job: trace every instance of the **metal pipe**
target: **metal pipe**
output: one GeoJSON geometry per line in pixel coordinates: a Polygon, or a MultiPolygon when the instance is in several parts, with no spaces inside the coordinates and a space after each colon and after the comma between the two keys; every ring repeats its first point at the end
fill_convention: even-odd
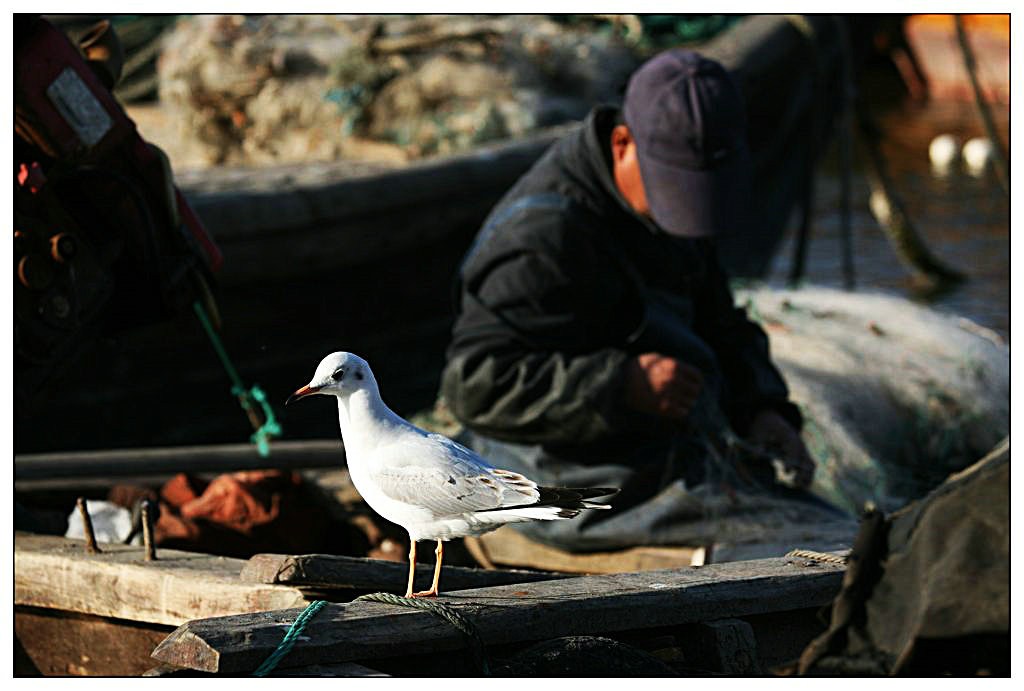
{"type": "Polygon", "coordinates": [[[48,479],[126,476],[140,476],[152,474],[175,474],[183,472],[219,473],[239,470],[341,467],[346,461],[341,439],[277,441],[271,442],[272,454],[263,458],[253,444],[237,444],[55,452],[15,455],[15,481],[48,479]]]}

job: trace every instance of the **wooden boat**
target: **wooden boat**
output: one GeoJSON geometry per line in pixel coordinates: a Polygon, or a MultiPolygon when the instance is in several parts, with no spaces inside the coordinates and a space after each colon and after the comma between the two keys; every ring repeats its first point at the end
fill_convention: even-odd
{"type": "MultiPolygon", "coordinates": [[[[314,598],[334,602],[308,624],[305,634],[274,673],[285,675],[367,676],[381,673],[423,676],[480,673],[468,664],[463,633],[427,612],[406,610],[397,605],[351,601],[358,593],[401,590],[405,567],[396,563],[319,555],[257,555],[248,561],[172,550],[159,550],[157,561],[146,562],[141,547],[101,544],[102,554],[88,554],[82,540],[23,534],[15,534],[15,673],[57,675],[219,674],[240,675],[252,672],[280,644],[283,631],[314,598]]],[[[655,651],[681,671],[751,675],[795,659],[805,645],[824,628],[814,614],[839,591],[843,570],[836,562],[795,557],[598,576],[584,576],[444,567],[445,595],[440,599],[473,621],[489,651],[502,656],[523,644],[569,636],[603,636],[628,641],[634,647],[655,651]]]]}

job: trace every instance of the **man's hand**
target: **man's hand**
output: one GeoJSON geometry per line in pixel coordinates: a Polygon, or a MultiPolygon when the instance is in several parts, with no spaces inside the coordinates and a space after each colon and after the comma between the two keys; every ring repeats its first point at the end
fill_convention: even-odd
{"type": "Polygon", "coordinates": [[[685,419],[695,403],[703,385],[703,376],[699,370],[678,360],[656,353],[644,353],[628,361],[625,383],[625,395],[627,404],[637,411],[675,420],[685,419]]]}
{"type": "Polygon", "coordinates": [[[773,410],[763,410],[756,415],[747,435],[747,440],[772,457],[780,459],[782,463],[782,469],[776,468],[777,474],[791,477],[791,482],[783,482],[799,488],[807,488],[813,479],[815,464],[799,435],[783,417],[773,410]]]}

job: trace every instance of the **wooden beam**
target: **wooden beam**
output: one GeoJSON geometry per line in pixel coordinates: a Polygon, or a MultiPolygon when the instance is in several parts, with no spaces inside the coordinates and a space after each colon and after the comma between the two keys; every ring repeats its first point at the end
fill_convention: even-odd
{"type": "MultiPolygon", "coordinates": [[[[321,554],[303,555],[256,554],[247,561],[240,572],[240,581],[322,589],[348,589],[396,591],[405,587],[408,570],[407,564],[383,560],[321,554]]],[[[440,583],[445,591],[568,578],[566,574],[510,570],[487,570],[454,566],[443,566],[440,583]]],[[[421,564],[417,566],[417,581],[429,582],[432,577],[434,566],[430,564],[421,564]]]]}
{"type": "Polygon", "coordinates": [[[241,582],[237,575],[246,561],[169,549],[158,549],[158,561],[146,562],[143,546],[104,544],[102,554],[87,554],[83,540],[15,532],[14,558],[14,604],[55,609],[136,621],[177,626],[188,620],[305,605],[305,599],[299,590],[284,586],[241,582]]]}
{"type": "MultiPolygon", "coordinates": [[[[590,576],[451,592],[438,599],[457,608],[475,624],[487,645],[541,640],[568,635],[584,635],[667,626],[818,606],[828,603],[840,589],[843,568],[796,558],[770,559],[636,573],[590,576]]],[[[304,634],[280,666],[289,667],[462,649],[467,645],[463,634],[448,623],[425,611],[365,601],[327,605],[307,624],[304,634]]],[[[155,649],[152,656],[159,661],[212,673],[241,674],[255,669],[279,645],[283,634],[300,613],[301,608],[192,621],[181,626],[155,649]]]]}
{"type": "Polygon", "coordinates": [[[172,626],[140,623],[59,610],[14,606],[13,611],[15,642],[15,654],[14,675],[19,676],[133,676],[144,673],[153,666],[150,655],[154,647],[173,630],[172,626]]]}

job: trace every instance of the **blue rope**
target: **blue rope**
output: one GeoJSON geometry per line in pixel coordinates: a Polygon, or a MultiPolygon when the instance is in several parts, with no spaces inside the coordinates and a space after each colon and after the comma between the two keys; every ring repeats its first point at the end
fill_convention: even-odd
{"type": "Polygon", "coordinates": [[[322,600],[317,600],[310,603],[292,624],[282,641],[274,652],[253,672],[253,676],[261,677],[265,676],[275,668],[282,658],[286,656],[293,646],[296,638],[301,634],[308,622],[328,601],[322,600]]]}

